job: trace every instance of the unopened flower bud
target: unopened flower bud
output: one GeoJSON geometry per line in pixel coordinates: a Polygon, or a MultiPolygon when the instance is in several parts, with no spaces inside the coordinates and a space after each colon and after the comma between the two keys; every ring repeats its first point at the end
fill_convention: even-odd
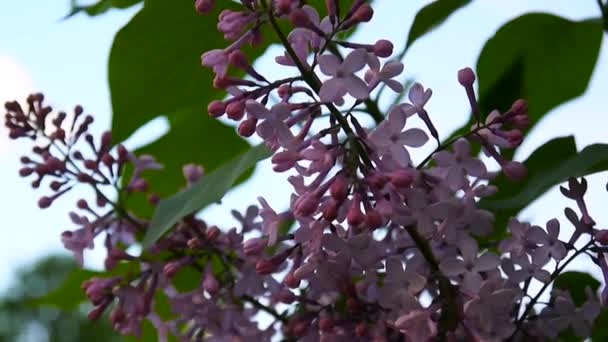
{"type": "Polygon", "coordinates": [[[39,208],[44,209],[45,209],[51,206],[55,198],[47,196],[43,196],[39,198],[38,204],[39,208]]]}
{"type": "Polygon", "coordinates": [[[330,187],[330,194],[336,201],[340,203],[344,201],[348,195],[348,183],[345,177],[341,175],[337,175],[334,179],[330,187]]]}
{"type": "Polygon", "coordinates": [[[229,104],[226,108],[226,112],[228,117],[233,120],[238,121],[242,119],[245,113],[245,105],[244,101],[234,101],[229,104]]]}
{"type": "Polygon", "coordinates": [[[472,69],[467,67],[458,71],[458,81],[462,86],[467,87],[472,87],[476,79],[475,73],[474,73],[472,69]]]}
{"type": "Polygon", "coordinates": [[[366,212],[365,219],[365,225],[371,230],[373,230],[378,228],[383,225],[383,221],[382,217],[378,211],[374,209],[371,209],[366,212]]]}
{"type": "Polygon", "coordinates": [[[393,45],[390,41],[382,39],[376,42],[373,47],[373,51],[376,56],[382,58],[386,58],[391,56],[393,52],[393,45]]]}
{"type": "Polygon", "coordinates": [[[506,177],[512,181],[519,181],[526,177],[527,173],[526,167],[522,164],[523,163],[512,161],[510,161],[503,165],[503,171],[506,177]]]}
{"type": "Polygon", "coordinates": [[[258,255],[262,253],[267,246],[268,242],[268,239],[264,237],[259,237],[261,238],[253,238],[248,240],[244,242],[243,246],[244,254],[250,256],[258,255]]]}
{"type": "Polygon", "coordinates": [[[596,241],[598,241],[601,245],[606,246],[608,245],[608,230],[601,230],[595,234],[596,241]]]}
{"type": "Polygon", "coordinates": [[[222,101],[214,100],[209,104],[207,108],[210,116],[216,118],[221,116],[225,113],[226,109],[226,105],[222,101]]]}
{"type": "Polygon", "coordinates": [[[238,131],[240,135],[244,137],[248,137],[252,136],[255,132],[257,123],[257,119],[255,117],[251,117],[246,120],[242,121],[238,128],[238,131]]]}
{"type": "Polygon", "coordinates": [[[221,233],[220,229],[216,226],[211,226],[206,232],[206,236],[209,241],[213,241],[217,239],[220,235],[221,233]]]}
{"type": "Polygon", "coordinates": [[[350,208],[347,215],[347,221],[350,225],[354,226],[358,226],[359,225],[365,221],[365,216],[362,211],[360,207],[360,196],[357,192],[353,198],[353,200],[350,208]]]}
{"type": "Polygon", "coordinates": [[[390,181],[394,186],[399,188],[408,187],[413,183],[414,179],[414,175],[410,172],[404,169],[400,169],[395,171],[390,174],[390,181]]]}
{"type": "Polygon", "coordinates": [[[182,170],[185,178],[190,185],[195,183],[199,181],[204,174],[204,170],[202,166],[194,164],[186,164],[188,165],[184,165],[182,170]]]}
{"type": "Polygon", "coordinates": [[[205,15],[211,12],[213,9],[215,5],[215,0],[196,0],[195,5],[196,11],[201,15],[205,15]]]}
{"type": "Polygon", "coordinates": [[[287,274],[284,280],[284,284],[289,287],[294,289],[299,287],[300,283],[300,279],[296,278],[293,273],[294,272],[291,272],[287,274]]]}

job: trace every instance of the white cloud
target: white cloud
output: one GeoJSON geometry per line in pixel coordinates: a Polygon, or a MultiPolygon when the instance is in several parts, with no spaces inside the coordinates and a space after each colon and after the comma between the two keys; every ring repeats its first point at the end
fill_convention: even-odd
{"type": "MultiPolygon", "coordinates": [[[[15,99],[22,100],[34,89],[32,80],[24,66],[20,64],[18,60],[0,53],[0,104],[2,108],[1,112],[4,113],[4,102],[15,99]]],[[[8,151],[9,144],[5,128],[3,124],[1,129],[0,127],[0,158],[8,151]]]]}

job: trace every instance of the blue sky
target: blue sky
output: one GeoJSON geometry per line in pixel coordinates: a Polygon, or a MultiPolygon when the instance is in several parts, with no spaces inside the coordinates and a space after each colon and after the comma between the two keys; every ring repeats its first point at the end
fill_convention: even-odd
{"type": "MultiPolygon", "coordinates": [[[[24,97],[29,91],[44,91],[50,102],[57,108],[69,108],[80,103],[97,118],[95,129],[100,132],[110,126],[110,100],[107,82],[107,60],[114,33],[138,10],[114,11],[95,19],[80,15],[67,20],[60,20],[68,10],[68,0],[42,1],[36,0],[0,1],[0,101],[24,97]]],[[[573,1],[569,0],[479,0],[456,14],[442,27],[416,43],[405,58],[405,77],[412,77],[433,90],[434,94],[428,108],[440,132],[445,136],[465,122],[468,104],[462,88],[456,81],[456,71],[465,66],[474,66],[483,43],[503,24],[518,15],[534,11],[550,12],[575,20],[599,16],[596,0],[573,1]]],[[[77,194],[65,199],[49,210],[41,211],[36,206],[38,195],[31,190],[27,181],[17,177],[18,157],[27,152],[22,144],[10,142],[3,136],[0,140],[0,212],[3,237],[0,242],[0,289],[6,286],[17,268],[51,252],[63,251],[58,234],[72,227],[66,214],[73,206],[77,194]]],[[[608,45],[604,42],[592,82],[584,96],[559,107],[530,134],[516,157],[521,160],[543,143],[557,136],[575,134],[579,149],[593,142],[608,143],[608,136],[605,132],[608,103],[604,93],[608,87],[608,45]]],[[[231,208],[243,209],[261,194],[277,207],[289,197],[289,188],[283,177],[273,176],[268,163],[263,163],[252,181],[228,194],[222,207],[212,206],[204,215],[213,223],[230,222],[228,214],[231,208]]],[[[400,48],[417,10],[430,1],[377,0],[375,20],[353,38],[359,42],[372,42],[379,38],[389,38],[400,48]]],[[[542,224],[552,217],[563,218],[563,207],[569,204],[554,189],[526,209],[520,217],[542,224]]],[[[608,214],[603,207],[608,195],[604,190],[606,174],[591,177],[591,212],[600,222],[608,222],[608,214]]],[[[131,142],[145,141],[162,130],[162,123],[141,131],[131,142]]],[[[257,66],[280,74],[281,70],[273,68],[272,58],[280,49],[272,49],[266,58],[258,62],[257,66]]],[[[89,266],[99,266],[99,254],[91,255],[89,266]]],[[[575,268],[585,268],[581,262],[575,268]]],[[[422,159],[423,154],[413,156],[422,159]]]]}

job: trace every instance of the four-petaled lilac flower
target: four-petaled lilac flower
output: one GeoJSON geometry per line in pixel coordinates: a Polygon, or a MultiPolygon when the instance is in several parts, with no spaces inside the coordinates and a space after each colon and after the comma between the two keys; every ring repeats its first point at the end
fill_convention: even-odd
{"type": "Polygon", "coordinates": [[[479,289],[483,280],[479,272],[486,272],[496,269],[500,263],[499,257],[491,252],[485,252],[478,256],[478,245],[476,240],[470,237],[463,237],[458,244],[462,259],[451,257],[447,257],[441,260],[439,267],[442,272],[448,277],[463,276],[462,290],[467,293],[476,293],[479,289]]]}
{"type": "Polygon", "coordinates": [[[321,101],[326,102],[333,102],[339,105],[343,104],[343,97],[348,93],[358,100],[363,100],[369,97],[368,85],[362,79],[354,74],[365,67],[367,52],[363,49],[358,49],[353,51],[341,62],[339,58],[333,55],[322,55],[318,57],[318,62],[322,72],[331,78],[323,82],[319,94],[321,101]]]}
{"type": "Polygon", "coordinates": [[[552,219],[546,223],[547,232],[537,226],[534,226],[530,228],[527,235],[529,240],[542,246],[536,247],[535,252],[537,251],[540,253],[551,257],[558,261],[563,259],[567,254],[567,250],[563,242],[559,240],[560,224],[557,219],[552,219]]]}
{"type": "Polygon", "coordinates": [[[425,112],[424,107],[429,100],[432,95],[432,90],[428,89],[424,90],[424,87],[420,83],[416,83],[409,89],[408,97],[411,103],[405,103],[400,105],[401,109],[405,112],[408,117],[417,113],[420,114],[425,112]]]}
{"type": "Polygon", "coordinates": [[[423,145],[428,141],[428,137],[422,129],[417,128],[413,128],[403,131],[407,118],[404,112],[396,106],[389,114],[388,119],[382,122],[374,131],[370,133],[369,138],[372,143],[377,149],[378,153],[382,156],[386,156],[403,166],[409,166],[411,163],[410,155],[405,146],[415,147],[419,147],[423,145]]]}
{"type": "Polygon", "coordinates": [[[278,236],[280,226],[284,219],[271,208],[266,200],[262,197],[257,197],[261,205],[260,215],[262,219],[262,225],[265,233],[268,237],[268,246],[272,246],[276,243],[278,236]]]}
{"type": "Polygon", "coordinates": [[[519,255],[515,255],[510,258],[506,258],[502,260],[501,267],[502,269],[508,277],[510,283],[517,284],[530,278],[534,278],[544,283],[551,281],[551,274],[543,268],[549,260],[548,255],[543,253],[537,249],[532,252],[532,260],[531,262],[527,254],[519,255]],[[520,268],[516,270],[515,265],[519,266],[520,268]]]}
{"type": "Polygon", "coordinates": [[[395,77],[399,75],[403,72],[404,66],[400,61],[390,61],[380,68],[380,60],[372,54],[368,54],[368,64],[370,68],[365,72],[365,81],[368,82],[368,86],[370,91],[374,89],[380,83],[384,83],[396,93],[401,93],[403,90],[403,85],[399,82],[393,79],[395,77]]]}
{"type": "Polygon", "coordinates": [[[259,136],[267,142],[269,142],[274,145],[275,140],[280,146],[287,147],[293,141],[294,137],[285,121],[290,115],[291,111],[288,104],[280,103],[275,105],[269,110],[262,104],[256,101],[248,100],[246,103],[246,108],[248,113],[260,120],[264,120],[257,126],[256,130],[259,136]]]}
{"type": "Polygon", "coordinates": [[[471,148],[469,142],[465,139],[458,139],[453,145],[454,152],[445,151],[441,151],[435,154],[433,157],[439,167],[443,168],[445,172],[445,179],[450,188],[455,191],[467,187],[469,183],[467,179],[467,175],[475,177],[484,177],[486,174],[486,169],[485,164],[478,159],[471,157],[471,148]]]}

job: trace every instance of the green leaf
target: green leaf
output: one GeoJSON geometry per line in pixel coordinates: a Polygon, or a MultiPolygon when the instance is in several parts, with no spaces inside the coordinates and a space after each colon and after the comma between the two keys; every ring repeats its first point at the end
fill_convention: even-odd
{"type": "Polygon", "coordinates": [[[597,291],[601,283],[590,275],[586,273],[572,271],[570,272],[564,272],[557,277],[554,283],[554,287],[563,290],[569,291],[576,306],[581,306],[587,300],[587,296],[585,292],[586,288],[591,288],[594,292],[597,291]]]}
{"type": "Polygon", "coordinates": [[[30,303],[35,306],[53,306],[68,311],[74,310],[82,303],[86,301],[86,297],[85,293],[81,287],[83,282],[94,277],[100,277],[104,278],[119,275],[124,275],[130,272],[133,268],[138,266],[135,264],[129,264],[121,263],[113,270],[109,272],[100,272],[83,269],[77,269],[72,271],[63,282],[62,285],[51,291],[47,294],[41,297],[32,300],[30,303]]]}
{"type": "MultiPolygon", "coordinates": [[[[153,155],[158,161],[164,165],[164,169],[160,171],[151,170],[144,172],[142,176],[150,183],[150,191],[159,195],[164,198],[176,193],[186,183],[182,171],[182,166],[189,163],[199,164],[203,166],[206,173],[210,173],[236,156],[248,150],[249,146],[246,142],[235,135],[234,128],[225,125],[213,118],[199,108],[193,108],[172,115],[172,127],[168,134],[156,141],[138,150],[137,154],[141,155],[146,154],[153,155]]],[[[134,194],[128,201],[127,207],[141,217],[149,217],[153,214],[154,208],[142,194],[134,194]]],[[[245,175],[249,176],[251,172],[245,175]]]]}
{"type": "Polygon", "coordinates": [[[85,294],[81,287],[83,282],[93,277],[101,277],[103,273],[80,269],[71,272],[61,286],[42,297],[36,299],[32,301],[32,304],[38,306],[48,305],[57,307],[64,310],[69,311],[76,309],[78,306],[86,300],[85,294]]]}
{"type": "Polygon", "coordinates": [[[109,10],[113,8],[124,9],[128,8],[142,2],[144,0],[100,0],[94,4],[88,5],[79,5],[77,0],[71,0],[71,8],[70,13],[65,17],[67,18],[71,17],[81,12],[83,12],[90,16],[95,16],[103,14],[109,10]]]}
{"type": "Polygon", "coordinates": [[[179,193],[165,200],[161,201],[152,220],[150,228],[146,234],[143,244],[144,249],[148,247],[152,244],[173,226],[177,222],[186,215],[196,212],[210,204],[220,201],[223,196],[247,170],[251,168],[259,161],[269,157],[272,152],[262,144],[249,150],[235,159],[223,165],[214,171],[205,175],[198,183],[179,193]]]}
{"type": "Polygon", "coordinates": [[[471,3],[471,0],[437,0],[425,6],[418,12],[410,29],[406,44],[405,50],[401,53],[402,58],[406,51],[415,41],[424,35],[432,31],[444,22],[457,10],[471,3]]]}
{"type": "MultiPolygon", "coordinates": [[[[476,70],[479,82],[479,98],[481,115],[485,116],[495,109],[506,111],[516,99],[522,98],[528,101],[532,127],[552,109],[584,93],[589,83],[598,57],[602,39],[602,24],[599,20],[572,21],[545,13],[531,13],[519,17],[502,26],[491,39],[487,41],[479,57],[476,70]]],[[[472,116],[468,123],[454,133],[454,136],[466,133],[474,122],[472,116]]]]}
{"type": "Polygon", "coordinates": [[[592,341],[597,342],[608,341],[608,310],[603,310],[597,318],[594,324],[591,337],[592,341]]]}
{"type": "Polygon", "coordinates": [[[499,188],[499,192],[495,195],[479,202],[480,207],[496,213],[495,231],[493,237],[497,239],[505,237],[507,223],[510,217],[514,217],[522,210],[552,187],[565,181],[570,177],[579,177],[608,169],[608,145],[602,144],[589,145],[578,154],[573,136],[553,139],[537,149],[524,163],[528,170],[528,175],[524,180],[515,183],[508,181],[504,175],[500,175],[493,183],[499,188]]]}

